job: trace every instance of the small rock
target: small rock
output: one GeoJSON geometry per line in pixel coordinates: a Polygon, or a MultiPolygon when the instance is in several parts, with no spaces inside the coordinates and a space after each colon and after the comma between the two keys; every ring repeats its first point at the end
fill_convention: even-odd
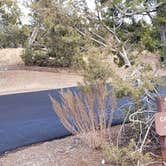
{"type": "Polygon", "coordinates": [[[103,165],[106,163],[104,159],[101,161],[102,166],[103,165]]]}

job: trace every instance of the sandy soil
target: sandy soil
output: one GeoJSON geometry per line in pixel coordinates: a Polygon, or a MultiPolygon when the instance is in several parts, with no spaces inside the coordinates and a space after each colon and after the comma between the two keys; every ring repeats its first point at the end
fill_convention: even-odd
{"type": "MultiPolygon", "coordinates": [[[[17,48],[19,49],[0,49],[0,95],[8,94],[13,93],[27,92],[45,90],[49,89],[58,88],[69,87],[77,85],[78,82],[81,82],[82,79],[80,75],[74,71],[67,69],[56,69],[52,68],[34,67],[29,67],[25,66],[20,56],[21,55],[23,50],[22,48],[17,48]]],[[[145,51],[144,61],[153,65],[154,67],[158,60],[157,57],[153,55],[148,55],[151,56],[147,58],[147,54],[145,51]]],[[[121,77],[124,77],[126,71],[122,72],[122,69],[117,68],[114,63],[112,61],[112,66],[117,69],[116,70],[121,77]]],[[[158,70],[157,74],[164,75],[166,74],[166,70],[158,70]]]]}
{"type": "Polygon", "coordinates": [[[18,49],[13,48],[13,49],[11,48],[9,49],[0,49],[0,69],[7,68],[5,67],[12,66],[17,66],[24,65],[24,63],[21,58],[20,55],[21,57],[23,49],[21,48],[16,48],[18,49]]]}
{"type": "Polygon", "coordinates": [[[79,76],[75,74],[68,73],[64,73],[58,72],[59,73],[45,72],[32,71],[20,70],[13,70],[11,71],[0,71],[0,79],[1,77],[0,84],[0,95],[7,94],[24,92],[28,92],[44,90],[51,89],[69,87],[78,85],[77,84],[77,82],[81,82],[82,79],[81,76],[79,76]]]}
{"type": "Polygon", "coordinates": [[[70,137],[60,140],[56,140],[49,142],[45,142],[45,143],[32,146],[26,148],[6,155],[5,156],[0,158],[0,166],[99,166],[101,162],[102,158],[102,156],[100,153],[89,148],[84,144],[82,144],[80,139],[76,137],[70,137]]]}

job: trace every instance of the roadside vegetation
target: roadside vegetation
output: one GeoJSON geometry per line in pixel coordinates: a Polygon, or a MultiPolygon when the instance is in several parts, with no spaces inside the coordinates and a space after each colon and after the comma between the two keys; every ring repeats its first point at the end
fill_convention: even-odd
{"type": "Polygon", "coordinates": [[[166,59],[166,4],[165,0],[156,1],[152,0],[136,0],[132,1],[114,0],[110,1],[104,0],[96,0],[95,3],[96,8],[92,10],[88,6],[85,0],[64,0],[60,1],[48,0],[34,0],[29,5],[31,22],[27,25],[22,25],[20,18],[21,12],[16,2],[9,0],[5,1],[0,1],[0,12],[1,16],[0,21],[0,48],[13,47],[23,47],[24,51],[22,57],[26,65],[31,65],[55,67],[70,67],[78,70],[85,80],[80,84],[78,94],[72,93],[61,92],[62,102],[61,104],[51,97],[54,109],[64,125],[73,135],[77,135],[90,147],[101,152],[107,156],[108,164],[120,166],[135,165],[139,166],[146,165],[154,165],[159,147],[159,139],[154,130],[154,118],[153,116],[156,111],[156,99],[159,95],[157,85],[165,83],[157,73],[158,69],[165,67],[166,59]],[[129,97],[133,101],[118,109],[124,112],[125,118],[118,135],[114,142],[110,138],[110,132],[113,116],[116,109],[118,98],[129,97]],[[149,55],[156,57],[154,62],[149,55]],[[107,105],[111,102],[111,108],[107,105]]]}

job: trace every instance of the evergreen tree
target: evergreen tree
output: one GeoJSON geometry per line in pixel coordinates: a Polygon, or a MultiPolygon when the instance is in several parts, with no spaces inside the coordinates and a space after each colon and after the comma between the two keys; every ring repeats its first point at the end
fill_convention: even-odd
{"type": "Polygon", "coordinates": [[[156,22],[156,26],[158,27],[160,35],[161,43],[162,53],[161,51],[162,59],[162,60],[165,64],[166,62],[166,2],[163,0],[158,0],[158,3],[163,3],[163,5],[158,8],[157,13],[156,22]]]}
{"type": "Polygon", "coordinates": [[[117,35],[122,41],[123,43],[126,41],[133,43],[133,42],[138,43],[142,43],[147,50],[153,51],[160,50],[158,49],[162,48],[162,55],[164,62],[166,58],[166,26],[165,22],[166,18],[166,4],[165,0],[136,0],[132,1],[128,0],[123,1],[121,0],[114,0],[110,2],[111,1],[106,0],[101,0],[96,2],[101,3],[104,9],[107,8],[107,10],[103,12],[103,18],[105,23],[108,27],[112,29],[116,29],[117,35]],[[161,40],[161,45],[160,42],[160,38],[161,40]],[[148,23],[150,20],[150,24],[148,23]]]}
{"type": "Polygon", "coordinates": [[[24,26],[21,26],[20,15],[21,13],[16,1],[10,0],[0,0],[0,47],[4,48],[7,47],[16,47],[24,45],[25,41],[27,40],[28,34],[28,27],[24,26]]]}
{"type": "Polygon", "coordinates": [[[31,37],[29,43],[30,47],[33,51],[31,58],[34,59],[33,63],[38,63],[38,65],[64,66],[71,66],[74,62],[75,60],[79,59],[80,52],[81,38],[81,37],[72,26],[70,19],[68,15],[69,14],[72,18],[72,13],[67,13],[71,11],[66,11],[65,2],[65,1],[43,0],[39,0],[41,1],[34,1],[31,5],[32,14],[31,12],[32,21],[32,25],[34,28],[34,32],[31,37]],[[49,61],[47,60],[52,59],[51,63],[45,64],[44,60],[45,61],[49,61]]]}

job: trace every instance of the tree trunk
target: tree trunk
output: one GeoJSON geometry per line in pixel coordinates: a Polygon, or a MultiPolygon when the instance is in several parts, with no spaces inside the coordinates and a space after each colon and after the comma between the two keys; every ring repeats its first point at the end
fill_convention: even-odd
{"type": "Polygon", "coordinates": [[[161,40],[162,52],[162,58],[164,59],[162,59],[165,64],[166,64],[166,23],[162,23],[160,26],[160,36],[161,40]]]}
{"type": "Polygon", "coordinates": [[[130,67],[131,65],[130,61],[127,54],[125,49],[123,45],[122,47],[122,53],[120,50],[120,55],[123,60],[126,67],[130,67]]]}
{"type": "Polygon", "coordinates": [[[39,30],[39,26],[35,27],[29,39],[28,43],[28,47],[31,47],[35,41],[37,37],[39,30]]]}

